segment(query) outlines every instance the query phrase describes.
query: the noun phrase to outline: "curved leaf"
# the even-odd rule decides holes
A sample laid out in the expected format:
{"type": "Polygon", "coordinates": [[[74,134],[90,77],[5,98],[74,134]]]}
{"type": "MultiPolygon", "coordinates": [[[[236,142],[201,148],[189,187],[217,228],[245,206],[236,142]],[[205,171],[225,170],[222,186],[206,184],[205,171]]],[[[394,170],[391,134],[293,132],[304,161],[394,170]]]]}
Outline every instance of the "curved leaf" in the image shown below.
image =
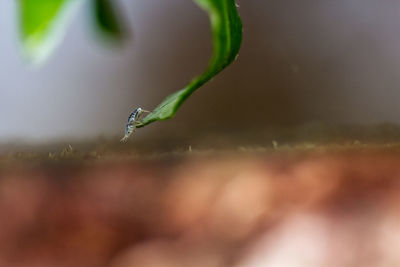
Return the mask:
{"type": "Polygon", "coordinates": [[[72,3],[83,2],[80,0],[19,0],[20,20],[20,24],[23,48],[25,53],[28,58],[35,61],[39,61],[45,58],[60,40],[64,29],[58,29],[64,26],[71,10],[72,3]]]}
{"type": "Polygon", "coordinates": [[[142,127],[155,121],[167,120],[174,116],[176,112],[185,100],[196,90],[210,80],[227,66],[235,60],[240,49],[242,38],[242,23],[234,0],[193,0],[209,14],[212,29],[214,52],[213,56],[208,67],[204,73],[190,82],[185,88],[170,95],[158,106],[150,114],[145,117],[137,127],[142,127]]]}

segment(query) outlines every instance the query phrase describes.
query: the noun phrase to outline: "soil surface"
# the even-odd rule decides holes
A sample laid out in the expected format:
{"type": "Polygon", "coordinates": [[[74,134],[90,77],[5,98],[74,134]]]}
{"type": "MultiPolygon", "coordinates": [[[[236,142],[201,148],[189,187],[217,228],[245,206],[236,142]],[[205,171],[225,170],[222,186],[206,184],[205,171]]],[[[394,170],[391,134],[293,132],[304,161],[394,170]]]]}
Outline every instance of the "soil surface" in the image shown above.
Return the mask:
{"type": "Polygon", "coordinates": [[[304,143],[297,146],[281,145],[275,141],[268,147],[239,147],[229,150],[197,150],[190,147],[171,153],[145,154],[120,147],[111,151],[97,147],[93,150],[79,150],[67,145],[50,153],[48,148],[33,152],[5,153],[0,157],[0,267],[76,267],[197,266],[201,267],[314,266],[400,266],[400,150],[398,145],[363,145],[358,141],[346,144],[321,146],[304,143]]]}

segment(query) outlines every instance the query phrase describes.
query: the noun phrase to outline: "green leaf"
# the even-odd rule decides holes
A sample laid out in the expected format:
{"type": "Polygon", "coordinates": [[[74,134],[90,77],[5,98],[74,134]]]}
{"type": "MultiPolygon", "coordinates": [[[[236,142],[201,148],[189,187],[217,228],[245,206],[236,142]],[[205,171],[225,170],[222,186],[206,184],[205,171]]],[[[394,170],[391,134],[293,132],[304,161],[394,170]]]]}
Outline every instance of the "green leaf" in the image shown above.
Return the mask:
{"type": "Polygon", "coordinates": [[[126,38],[127,33],[125,24],[122,18],[122,13],[117,7],[115,3],[109,0],[93,0],[93,8],[95,20],[97,26],[101,33],[106,37],[115,41],[121,41],[126,38]]]}
{"type": "Polygon", "coordinates": [[[148,115],[142,120],[138,128],[142,127],[156,121],[166,120],[172,118],[183,103],[193,92],[210,80],[227,66],[235,60],[240,49],[242,38],[242,23],[234,0],[194,0],[198,5],[206,11],[209,15],[211,23],[213,39],[214,53],[208,67],[204,73],[190,82],[185,88],[170,95],[148,115]]]}
{"type": "Polygon", "coordinates": [[[23,48],[26,55],[30,60],[37,61],[43,60],[52,50],[61,39],[63,31],[62,27],[65,27],[67,19],[69,16],[73,3],[82,2],[81,0],[18,0],[20,15],[20,24],[23,48]]]}

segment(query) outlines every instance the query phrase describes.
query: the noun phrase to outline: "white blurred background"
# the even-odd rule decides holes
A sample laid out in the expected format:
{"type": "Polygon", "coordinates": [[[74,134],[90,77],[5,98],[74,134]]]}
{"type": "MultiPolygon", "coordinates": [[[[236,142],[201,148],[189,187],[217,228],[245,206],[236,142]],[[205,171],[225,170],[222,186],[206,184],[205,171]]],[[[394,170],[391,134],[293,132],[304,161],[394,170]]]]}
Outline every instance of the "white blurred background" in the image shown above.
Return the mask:
{"type": "MultiPolygon", "coordinates": [[[[315,122],[362,123],[399,122],[400,76],[400,2],[392,0],[377,1],[373,0],[282,0],[276,1],[238,0],[244,26],[244,41],[239,60],[189,99],[171,121],[153,124],[140,131],[137,136],[177,131],[233,130],[240,128],[259,129],[269,126],[289,126],[315,122]]],[[[212,49],[207,16],[191,0],[118,0],[133,30],[131,41],[120,49],[112,48],[102,43],[93,32],[87,4],[73,17],[63,42],[41,67],[33,68],[24,62],[19,51],[15,1],[0,1],[0,142],[21,139],[40,142],[65,138],[122,137],[125,122],[131,110],[138,106],[151,110],[167,95],[183,87],[206,67],[212,49]]]]}

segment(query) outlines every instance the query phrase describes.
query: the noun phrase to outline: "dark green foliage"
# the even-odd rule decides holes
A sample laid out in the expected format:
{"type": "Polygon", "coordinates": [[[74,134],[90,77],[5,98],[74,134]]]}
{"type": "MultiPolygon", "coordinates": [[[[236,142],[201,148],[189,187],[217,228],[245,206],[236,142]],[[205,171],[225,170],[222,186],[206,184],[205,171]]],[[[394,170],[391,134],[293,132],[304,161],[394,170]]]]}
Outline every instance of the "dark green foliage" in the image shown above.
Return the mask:
{"type": "Polygon", "coordinates": [[[126,35],[126,30],[122,22],[121,11],[117,10],[117,6],[116,6],[115,2],[111,2],[110,0],[93,0],[93,9],[95,21],[98,28],[105,36],[115,40],[119,41],[123,40],[126,35]]]}

